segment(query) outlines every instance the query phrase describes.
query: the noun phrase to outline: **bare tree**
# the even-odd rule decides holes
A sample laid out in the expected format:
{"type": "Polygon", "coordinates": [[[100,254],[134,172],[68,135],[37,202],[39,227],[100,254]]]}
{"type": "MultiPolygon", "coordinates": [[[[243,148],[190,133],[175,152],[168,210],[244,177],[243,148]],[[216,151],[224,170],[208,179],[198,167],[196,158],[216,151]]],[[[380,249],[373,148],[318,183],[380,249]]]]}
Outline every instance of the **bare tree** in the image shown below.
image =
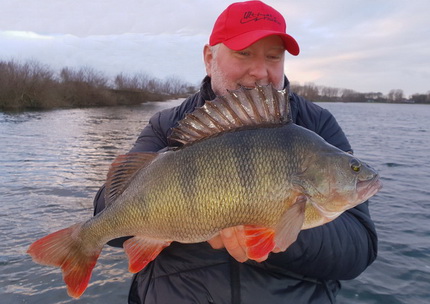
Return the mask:
{"type": "Polygon", "coordinates": [[[393,89],[392,91],[391,89],[387,96],[388,101],[391,102],[402,102],[404,98],[403,96],[404,96],[403,90],[399,89],[393,89]]]}

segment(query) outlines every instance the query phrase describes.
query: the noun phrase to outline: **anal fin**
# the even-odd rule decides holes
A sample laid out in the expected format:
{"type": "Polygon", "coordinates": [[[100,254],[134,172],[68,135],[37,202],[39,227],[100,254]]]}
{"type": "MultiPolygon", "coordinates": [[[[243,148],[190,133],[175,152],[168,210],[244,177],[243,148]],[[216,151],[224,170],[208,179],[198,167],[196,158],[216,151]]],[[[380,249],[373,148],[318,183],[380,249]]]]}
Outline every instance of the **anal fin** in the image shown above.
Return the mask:
{"type": "Polygon", "coordinates": [[[124,242],[123,246],[129,260],[129,272],[136,273],[142,270],[149,263],[156,258],[161,251],[166,247],[170,245],[170,241],[159,240],[143,237],[136,236],[131,238],[124,242]]]}

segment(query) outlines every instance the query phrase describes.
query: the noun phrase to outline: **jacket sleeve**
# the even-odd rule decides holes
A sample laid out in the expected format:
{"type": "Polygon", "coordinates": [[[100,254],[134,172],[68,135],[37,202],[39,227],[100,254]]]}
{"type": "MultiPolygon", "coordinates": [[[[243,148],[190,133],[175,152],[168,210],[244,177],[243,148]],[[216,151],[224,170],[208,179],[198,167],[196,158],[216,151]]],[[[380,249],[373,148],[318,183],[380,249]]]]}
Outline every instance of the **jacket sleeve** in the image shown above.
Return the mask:
{"type": "MultiPolygon", "coordinates": [[[[286,252],[272,255],[268,261],[298,274],[319,279],[329,279],[342,280],[353,279],[363,272],[376,258],[377,252],[377,237],[374,224],[370,216],[367,202],[346,211],[335,220],[322,226],[301,231],[296,242],[292,244],[286,252]]],[[[345,135],[333,116],[327,111],[312,103],[301,99],[297,116],[297,123],[314,131],[330,143],[345,151],[352,151],[345,135]]]]}
{"type": "Polygon", "coordinates": [[[157,152],[166,147],[168,145],[165,134],[169,131],[163,128],[160,122],[163,118],[162,117],[165,112],[161,111],[152,116],[147,126],[143,129],[135,143],[130,152],[157,152]]]}

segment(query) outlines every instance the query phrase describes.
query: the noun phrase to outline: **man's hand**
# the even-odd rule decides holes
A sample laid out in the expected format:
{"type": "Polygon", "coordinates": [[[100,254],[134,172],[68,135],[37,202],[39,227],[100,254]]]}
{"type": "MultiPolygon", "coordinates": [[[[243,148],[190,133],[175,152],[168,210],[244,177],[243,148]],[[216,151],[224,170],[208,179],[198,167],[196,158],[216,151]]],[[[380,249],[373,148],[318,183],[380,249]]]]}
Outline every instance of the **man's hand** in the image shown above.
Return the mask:
{"type": "MultiPolygon", "coordinates": [[[[217,249],[226,248],[230,255],[234,258],[239,262],[244,262],[248,260],[247,252],[246,239],[243,225],[234,227],[226,228],[220,231],[220,233],[208,241],[212,248],[217,249]]],[[[267,259],[268,255],[267,255],[255,261],[261,262],[267,259]]],[[[275,248],[272,252],[279,252],[279,248],[275,248]]]]}

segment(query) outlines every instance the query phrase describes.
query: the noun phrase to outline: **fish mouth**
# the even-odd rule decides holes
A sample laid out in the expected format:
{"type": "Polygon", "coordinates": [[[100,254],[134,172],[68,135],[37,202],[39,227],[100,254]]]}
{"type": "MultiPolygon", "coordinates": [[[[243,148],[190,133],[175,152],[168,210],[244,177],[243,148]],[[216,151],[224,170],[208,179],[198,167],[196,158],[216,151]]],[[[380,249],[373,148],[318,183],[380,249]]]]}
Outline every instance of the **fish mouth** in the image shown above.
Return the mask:
{"type": "Polygon", "coordinates": [[[357,184],[357,188],[358,198],[363,201],[364,201],[376,194],[383,186],[381,180],[379,179],[379,175],[376,175],[376,176],[369,180],[362,181],[358,181],[357,184]]]}

